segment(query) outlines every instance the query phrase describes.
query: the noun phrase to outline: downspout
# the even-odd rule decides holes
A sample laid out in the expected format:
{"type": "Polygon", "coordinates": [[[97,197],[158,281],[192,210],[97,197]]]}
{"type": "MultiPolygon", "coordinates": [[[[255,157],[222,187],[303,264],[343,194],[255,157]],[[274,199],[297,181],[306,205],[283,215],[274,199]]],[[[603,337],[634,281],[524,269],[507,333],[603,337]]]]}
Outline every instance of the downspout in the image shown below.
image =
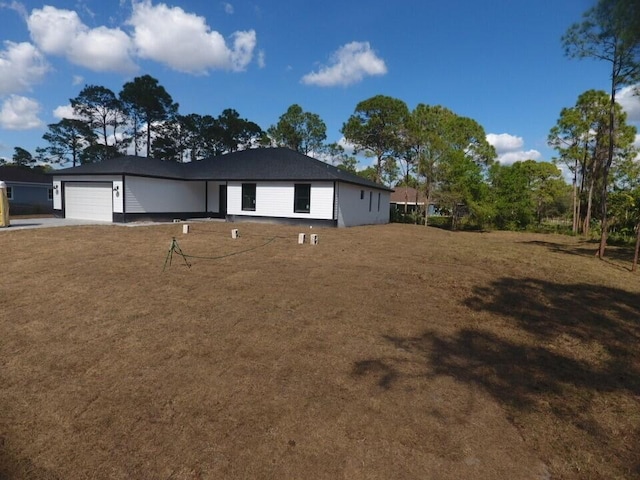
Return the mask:
{"type": "Polygon", "coordinates": [[[340,227],[339,218],[339,210],[340,206],[339,197],[339,182],[335,181],[334,182],[334,194],[333,199],[334,205],[333,210],[333,214],[336,227],[340,227]]]}
{"type": "Polygon", "coordinates": [[[205,203],[204,212],[206,216],[209,212],[208,205],[208,189],[209,181],[207,180],[205,180],[205,203]]]}
{"type": "Polygon", "coordinates": [[[335,180],[333,183],[333,190],[334,194],[333,195],[333,199],[332,212],[333,220],[337,220],[336,202],[337,192],[337,183],[335,180]]]}
{"type": "Polygon", "coordinates": [[[61,199],[61,206],[62,218],[66,218],[66,209],[65,188],[66,182],[64,181],[60,181],[60,187],[61,193],[60,191],[61,199]]]}
{"type": "Polygon", "coordinates": [[[122,178],[122,217],[123,223],[126,223],[126,193],[125,195],[126,189],[125,176],[123,173],[122,178]]]}

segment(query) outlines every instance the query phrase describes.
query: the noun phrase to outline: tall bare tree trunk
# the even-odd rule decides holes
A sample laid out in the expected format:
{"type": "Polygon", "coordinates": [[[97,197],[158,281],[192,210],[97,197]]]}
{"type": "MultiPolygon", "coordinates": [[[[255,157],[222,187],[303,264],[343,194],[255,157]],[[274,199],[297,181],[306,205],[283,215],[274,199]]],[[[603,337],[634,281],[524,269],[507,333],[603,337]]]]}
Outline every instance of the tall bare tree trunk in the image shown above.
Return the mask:
{"type": "Polygon", "coordinates": [[[425,190],[425,216],[424,225],[428,227],[429,207],[431,203],[432,193],[431,182],[427,180],[425,190]]]}
{"type": "MultiPolygon", "coordinates": [[[[587,172],[587,162],[589,157],[588,148],[588,139],[585,139],[584,148],[584,153],[583,158],[581,162],[581,167],[580,184],[578,194],[578,204],[577,208],[578,216],[578,226],[580,233],[585,234],[584,229],[584,219],[582,215],[583,202],[582,201],[586,187],[586,182],[588,177],[587,172]]],[[[592,176],[594,175],[592,172],[592,176]]]]}
{"type": "Polygon", "coordinates": [[[637,270],[637,266],[639,257],[640,249],[640,221],[636,227],[637,231],[637,237],[636,241],[634,257],[632,265],[632,272],[634,272],[637,270]]]}
{"type": "Polygon", "coordinates": [[[615,105],[616,85],[612,74],[611,99],[609,110],[609,140],[607,161],[603,170],[602,203],[601,238],[599,248],[597,254],[600,259],[604,258],[608,234],[608,177],[609,171],[612,164],[614,152],[614,133],[616,128],[615,121],[615,105]]]}
{"type": "Polygon", "coordinates": [[[573,211],[572,209],[573,216],[572,231],[575,235],[578,230],[578,218],[579,214],[577,196],[578,198],[577,191],[577,173],[578,161],[576,158],[574,165],[573,185],[572,198],[572,205],[573,211]]]}
{"type": "Polygon", "coordinates": [[[405,183],[404,191],[405,189],[405,199],[404,210],[404,214],[405,218],[403,222],[403,224],[405,220],[406,222],[406,218],[408,206],[408,188],[405,183]]]}
{"type": "Polygon", "coordinates": [[[580,230],[580,226],[582,202],[580,196],[578,196],[576,208],[577,218],[576,224],[577,224],[578,231],[580,230]]]}
{"type": "Polygon", "coordinates": [[[590,230],[590,226],[592,206],[592,202],[593,192],[595,184],[595,176],[592,176],[589,187],[587,203],[587,207],[585,216],[582,230],[584,235],[588,237],[590,230]]]}

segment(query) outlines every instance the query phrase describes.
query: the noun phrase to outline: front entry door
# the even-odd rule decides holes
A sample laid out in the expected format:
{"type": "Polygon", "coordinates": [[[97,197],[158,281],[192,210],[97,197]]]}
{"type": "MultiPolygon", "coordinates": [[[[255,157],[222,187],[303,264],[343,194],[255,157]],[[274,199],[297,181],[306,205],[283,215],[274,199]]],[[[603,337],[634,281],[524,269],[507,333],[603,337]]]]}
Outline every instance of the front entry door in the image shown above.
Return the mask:
{"type": "Polygon", "coordinates": [[[220,185],[219,192],[219,212],[222,217],[226,217],[227,211],[227,186],[225,185],[220,185]]]}

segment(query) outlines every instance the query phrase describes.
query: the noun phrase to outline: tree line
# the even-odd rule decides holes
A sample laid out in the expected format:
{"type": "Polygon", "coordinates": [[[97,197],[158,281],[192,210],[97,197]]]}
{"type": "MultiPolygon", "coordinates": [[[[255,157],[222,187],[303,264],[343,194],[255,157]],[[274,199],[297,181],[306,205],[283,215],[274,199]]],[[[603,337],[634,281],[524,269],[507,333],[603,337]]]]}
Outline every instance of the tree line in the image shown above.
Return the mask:
{"type": "Polygon", "coordinates": [[[493,225],[499,228],[525,228],[532,223],[541,223],[543,218],[562,213],[567,190],[562,188],[561,173],[553,164],[531,161],[506,167],[495,163],[496,152],[488,142],[483,127],[475,120],[460,116],[443,106],[419,104],[411,111],[401,99],[378,95],[358,103],[353,113],[342,126],[341,132],[354,149],[352,153],[336,143],[326,144],[326,125],[318,114],[306,111],[294,103],[266,131],[252,121],[243,118],[234,109],[226,109],[218,116],[179,113],[178,105],[156,79],[146,75],[125,84],[118,96],[104,86],[88,85],[70,102],[74,116],[49,125],[43,138],[48,144],[38,149],[35,157],[20,147],[15,148],[14,163],[70,163],[74,165],[100,161],[131,152],[170,161],[194,161],[241,149],[274,146],[282,146],[321,158],[373,181],[391,186],[405,185],[415,187],[427,198],[425,208],[412,217],[411,221],[428,223],[429,206],[450,217],[454,229],[462,217],[478,226],[493,225]],[[360,169],[357,157],[361,154],[374,160],[371,166],[360,169]]]}
{"type": "Polygon", "coordinates": [[[634,224],[637,236],[632,270],[636,269],[640,247],[640,195],[638,191],[638,176],[637,165],[627,160],[636,158],[637,154],[630,145],[636,130],[626,125],[626,116],[617,103],[617,93],[622,87],[634,85],[637,95],[640,78],[640,3],[636,0],[597,0],[596,4],[584,13],[582,21],[571,25],[561,40],[567,57],[580,59],[589,58],[608,63],[609,69],[609,92],[589,91],[580,96],[575,106],[562,111],[557,126],[551,131],[550,142],[560,153],[560,161],[565,163],[573,172],[573,231],[588,232],[592,210],[597,203],[600,216],[600,242],[597,255],[603,259],[612,224],[621,223],[634,224]]]}
{"type": "Polygon", "coordinates": [[[48,125],[48,131],[42,136],[48,145],[37,149],[36,160],[52,164],[69,163],[75,165],[100,161],[132,152],[135,155],[153,156],[161,159],[180,162],[193,161],[250,146],[261,139],[264,134],[258,125],[241,117],[234,109],[226,109],[217,117],[192,113],[185,115],[179,114],[179,106],[158,80],[147,74],[124,84],[118,95],[104,86],[86,85],[77,97],[69,100],[73,110],[73,117],[48,125]]]}
{"type": "MultiPolygon", "coordinates": [[[[121,155],[129,151],[170,161],[197,161],[211,156],[246,148],[281,146],[325,159],[341,168],[386,185],[414,187],[427,200],[420,210],[409,215],[402,211],[396,212],[403,220],[428,224],[430,208],[450,218],[452,228],[457,228],[461,219],[473,227],[494,227],[504,229],[521,229],[541,225],[545,218],[562,216],[569,211],[571,189],[563,180],[561,171],[553,163],[528,160],[508,165],[497,164],[495,149],[487,142],[485,130],[477,121],[459,115],[443,106],[419,104],[412,110],[400,99],[378,94],[359,103],[340,131],[354,149],[352,154],[336,143],[326,144],[326,125],[318,114],[304,111],[298,104],[291,105],[265,132],[255,123],[243,118],[234,109],[226,109],[218,116],[178,113],[178,106],[153,77],[145,76],[126,84],[118,96],[103,86],[85,86],[78,96],[70,100],[75,116],[50,125],[43,138],[49,145],[37,149],[36,157],[17,146],[14,163],[27,164],[35,162],[83,164],[121,155]],[[372,166],[359,169],[358,154],[372,159],[372,166]]],[[[572,109],[564,109],[561,123],[553,129],[559,145],[572,143],[565,130],[577,136],[575,125],[569,125],[572,109]]],[[[625,153],[629,159],[632,152],[629,141],[635,129],[625,126],[625,153]]],[[[566,163],[572,150],[560,157],[566,163]]],[[[595,96],[602,102],[603,92],[595,96]]],[[[406,197],[405,202],[416,200],[406,197]]]]}

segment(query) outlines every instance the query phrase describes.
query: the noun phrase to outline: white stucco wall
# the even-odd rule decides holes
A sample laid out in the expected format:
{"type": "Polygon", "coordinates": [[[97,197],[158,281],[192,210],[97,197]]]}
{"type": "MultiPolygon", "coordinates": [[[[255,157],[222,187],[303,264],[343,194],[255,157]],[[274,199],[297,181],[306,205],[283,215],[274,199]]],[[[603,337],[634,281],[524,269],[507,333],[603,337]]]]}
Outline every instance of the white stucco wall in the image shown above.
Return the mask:
{"type": "Polygon", "coordinates": [[[124,197],[123,192],[123,186],[122,177],[113,175],[89,176],[80,176],[74,175],[72,176],[53,176],[53,183],[54,193],[53,206],[54,210],[62,210],[62,197],[63,193],[62,182],[96,182],[98,183],[111,182],[113,186],[113,211],[116,213],[123,213],[123,201],[124,197]]]}
{"type": "Polygon", "coordinates": [[[142,213],[201,212],[205,211],[205,181],[192,182],[132,176],[125,176],[125,191],[126,213],[142,213]]]}
{"type": "MultiPolygon", "coordinates": [[[[260,216],[267,217],[330,220],[336,219],[339,227],[373,224],[389,223],[389,206],[390,192],[345,183],[337,182],[334,193],[334,182],[256,182],[256,211],[242,211],[242,182],[227,182],[227,213],[231,215],[260,216]],[[311,183],[311,200],[309,213],[294,212],[294,183],[311,183]],[[365,192],[361,200],[361,191],[365,192]]],[[[111,182],[113,186],[113,212],[122,214],[126,203],[126,213],[219,212],[219,187],[226,182],[183,181],[132,176],[126,176],[124,183],[121,176],[54,176],[54,209],[62,210],[62,182],[70,181],[77,182],[111,182]]]]}
{"type": "Polygon", "coordinates": [[[228,182],[227,195],[228,200],[227,211],[229,215],[239,215],[290,218],[302,218],[333,220],[333,182],[256,182],[256,211],[242,211],[242,182],[228,182]],[[305,213],[294,212],[294,183],[311,183],[311,190],[310,213],[305,213]]]}
{"type": "Polygon", "coordinates": [[[336,199],[338,226],[343,227],[372,224],[384,224],[389,223],[389,206],[390,192],[370,188],[346,183],[338,183],[336,190],[336,199]]]}

